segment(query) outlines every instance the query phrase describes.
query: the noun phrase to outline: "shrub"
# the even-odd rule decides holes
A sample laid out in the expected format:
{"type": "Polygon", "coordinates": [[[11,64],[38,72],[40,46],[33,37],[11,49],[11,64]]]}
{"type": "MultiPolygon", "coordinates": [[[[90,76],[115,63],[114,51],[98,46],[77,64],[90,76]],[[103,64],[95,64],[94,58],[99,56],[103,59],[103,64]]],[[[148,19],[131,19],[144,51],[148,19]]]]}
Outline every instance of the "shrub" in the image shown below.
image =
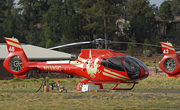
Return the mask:
{"type": "Polygon", "coordinates": [[[143,63],[147,66],[153,66],[148,62],[143,63]]]}
{"type": "Polygon", "coordinates": [[[45,77],[46,83],[45,85],[48,86],[49,82],[49,77],[45,77]]]}
{"type": "Polygon", "coordinates": [[[65,83],[67,81],[60,81],[60,83],[65,83]]]}
{"type": "Polygon", "coordinates": [[[9,81],[14,82],[18,82],[23,80],[24,79],[17,77],[15,77],[9,81]]]}
{"type": "Polygon", "coordinates": [[[29,81],[32,82],[38,82],[38,79],[32,78],[30,78],[29,81]]]}
{"type": "Polygon", "coordinates": [[[49,81],[51,82],[55,82],[54,79],[50,79],[49,81]]]}
{"type": "Polygon", "coordinates": [[[149,57],[153,56],[152,55],[152,52],[149,50],[144,50],[143,52],[144,56],[149,57]]]}
{"type": "Polygon", "coordinates": [[[42,81],[44,80],[44,78],[40,78],[37,80],[42,81]]]}
{"type": "Polygon", "coordinates": [[[3,81],[2,84],[8,84],[10,82],[6,81],[3,81]]]}
{"type": "Polygon", "coordinates": [[[72,80],[70,81],[72,82],[76,82],[76,80],[74,79],[72,80]]]}
{"type": "Polygon", "coordinates": [[[46,82],[49,82],[49,77],[45,77],[46,82]]]}

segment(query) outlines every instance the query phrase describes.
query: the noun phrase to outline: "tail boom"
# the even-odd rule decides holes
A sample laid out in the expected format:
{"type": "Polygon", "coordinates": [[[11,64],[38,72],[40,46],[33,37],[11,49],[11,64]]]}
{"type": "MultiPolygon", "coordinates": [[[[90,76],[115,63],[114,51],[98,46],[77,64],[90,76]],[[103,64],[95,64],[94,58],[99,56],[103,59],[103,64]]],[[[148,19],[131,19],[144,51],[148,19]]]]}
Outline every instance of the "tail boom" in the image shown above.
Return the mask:
{"type": "Polygon", "coordinates": [[[76,72],[75,72],[77,67],[73,65],[69,64],[48,64],[48,60],[47,62],[28,62],[28,66],[29,65],[27,68],[31,70],[38,70],[43,71],[56,72],[61,73],[74,74],[75,76],[76,72]]]}
{"type": "Polygon", "coordinates": [[[9,53],[6,59],[4,60],[3,65],[8,71],[14,75],[14,77],[19,77],[23,78],[28,74],[29,70],[35,70],[46,71],[55,72],[71,74],[76,74],[76,70],[77,66],[73,65],[73,63],[69,61],[56,61],[38,62],[30,62],[27,57],[22,47],[19,42],[16,38],[5,38],[6,44],[7,44],[7,48],[9,53]]]}

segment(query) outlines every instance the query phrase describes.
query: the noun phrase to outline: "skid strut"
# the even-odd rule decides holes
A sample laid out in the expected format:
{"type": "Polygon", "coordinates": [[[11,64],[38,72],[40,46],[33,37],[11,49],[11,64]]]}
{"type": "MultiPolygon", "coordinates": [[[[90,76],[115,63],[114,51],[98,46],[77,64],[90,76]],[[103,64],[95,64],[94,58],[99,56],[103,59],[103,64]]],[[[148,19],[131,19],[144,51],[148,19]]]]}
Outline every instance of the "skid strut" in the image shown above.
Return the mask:
{"type": "Polygon", "coordinates": [[[138,82],[134,82],[136,81],[130,82],[89,82],[89,79],[86,79],[78,83],[85,83],[83,84],[90,83],[94,83],[96,85],[100,85],[100,89],[103,90],[130,90],[134,88],[136,84],[140,83],[138,82]],[[115,88],[121,83],[129,83],[133,84],[131,88],[115,88]],[[113,88],[109,89],[104,89],[102,84],[116,84],[113,88]]]}

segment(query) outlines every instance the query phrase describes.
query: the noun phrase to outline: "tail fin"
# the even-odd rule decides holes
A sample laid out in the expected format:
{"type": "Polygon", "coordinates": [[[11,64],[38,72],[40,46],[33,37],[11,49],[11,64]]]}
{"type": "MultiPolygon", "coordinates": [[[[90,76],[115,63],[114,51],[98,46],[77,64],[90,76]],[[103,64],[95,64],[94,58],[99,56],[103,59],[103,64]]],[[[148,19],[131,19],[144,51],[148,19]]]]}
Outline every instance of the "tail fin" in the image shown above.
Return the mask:
{"type": "Polygon", "coordinates": [[[11,53],[18,51],[23,51],[22,47],[19,42],[16,38],[5,38],[5,39],[7,46],[8,52],[11,53]]]}
{"type": "Polygon", "coordinates": [[[24,52],[24,51],[18,40],[15,38],[5,38],[6,43],[7,45],[7,49],[9,53],[6,59],[4,60],[3,65],[6,69],[14,75],[14,77],[19,77],[24,78],[29,71],[28,68],[25,67],[28,67],[28,63],[26,62],[30,62],[29,61],[25,53],[24,52]]]}
{"type": "Polygon", "coordinates": [[[179,77],[180,75],[180,68],[179,70],[180,64],[180,60],[174,48],[171,43],[168,43],[160,42],[162,49],[163,55],[164,55],[162,59],[159,64],[160,69],[164,72],[168,74],[169,77],[179,77]]]}
{"type": "Polygon", "coordinates": [[[164,55],[172,54],[176,54],[176,52],[174,48],[171,43],[168,43],[160,42],[163,54],[164,55]]]}

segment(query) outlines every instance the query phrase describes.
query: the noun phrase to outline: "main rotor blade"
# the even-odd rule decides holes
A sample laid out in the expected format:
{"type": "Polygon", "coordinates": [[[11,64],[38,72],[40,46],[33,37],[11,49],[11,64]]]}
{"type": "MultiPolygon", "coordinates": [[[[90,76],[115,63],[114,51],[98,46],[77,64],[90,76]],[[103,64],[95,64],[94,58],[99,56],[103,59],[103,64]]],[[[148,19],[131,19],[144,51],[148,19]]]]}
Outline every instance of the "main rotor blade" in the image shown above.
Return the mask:
{"type": "MultiPolygon", "coordinates": [[[[128,44],[132,44],[143,45],[156,47],[160,47],[162,46],[150,44],[139,43],[129,42],[125,42],[115,41],[111,41],[111,43],[119,43],[128,44]]],[[[180,50],[180,48],[175,48],[173,49],[180,50]]]]}
{"type": "Polygon", "coordinates": [[[111,41],[111,43],[118,43],[131,44],[144,45],[149,46],[160,47],[162,46],[150,44],[139,43],[129,42],[123,42],[115,41],[111,41]]]}
{"type": "Polygon", "coordinates": [[[86,41],[84,42],[80,42],[67,44],[54,47],[49,48],[47,49],[52,49],[50,50],[55,49],[69,46],[78,45],[85,44],[92,43],[92,41],[86,41]]]}

